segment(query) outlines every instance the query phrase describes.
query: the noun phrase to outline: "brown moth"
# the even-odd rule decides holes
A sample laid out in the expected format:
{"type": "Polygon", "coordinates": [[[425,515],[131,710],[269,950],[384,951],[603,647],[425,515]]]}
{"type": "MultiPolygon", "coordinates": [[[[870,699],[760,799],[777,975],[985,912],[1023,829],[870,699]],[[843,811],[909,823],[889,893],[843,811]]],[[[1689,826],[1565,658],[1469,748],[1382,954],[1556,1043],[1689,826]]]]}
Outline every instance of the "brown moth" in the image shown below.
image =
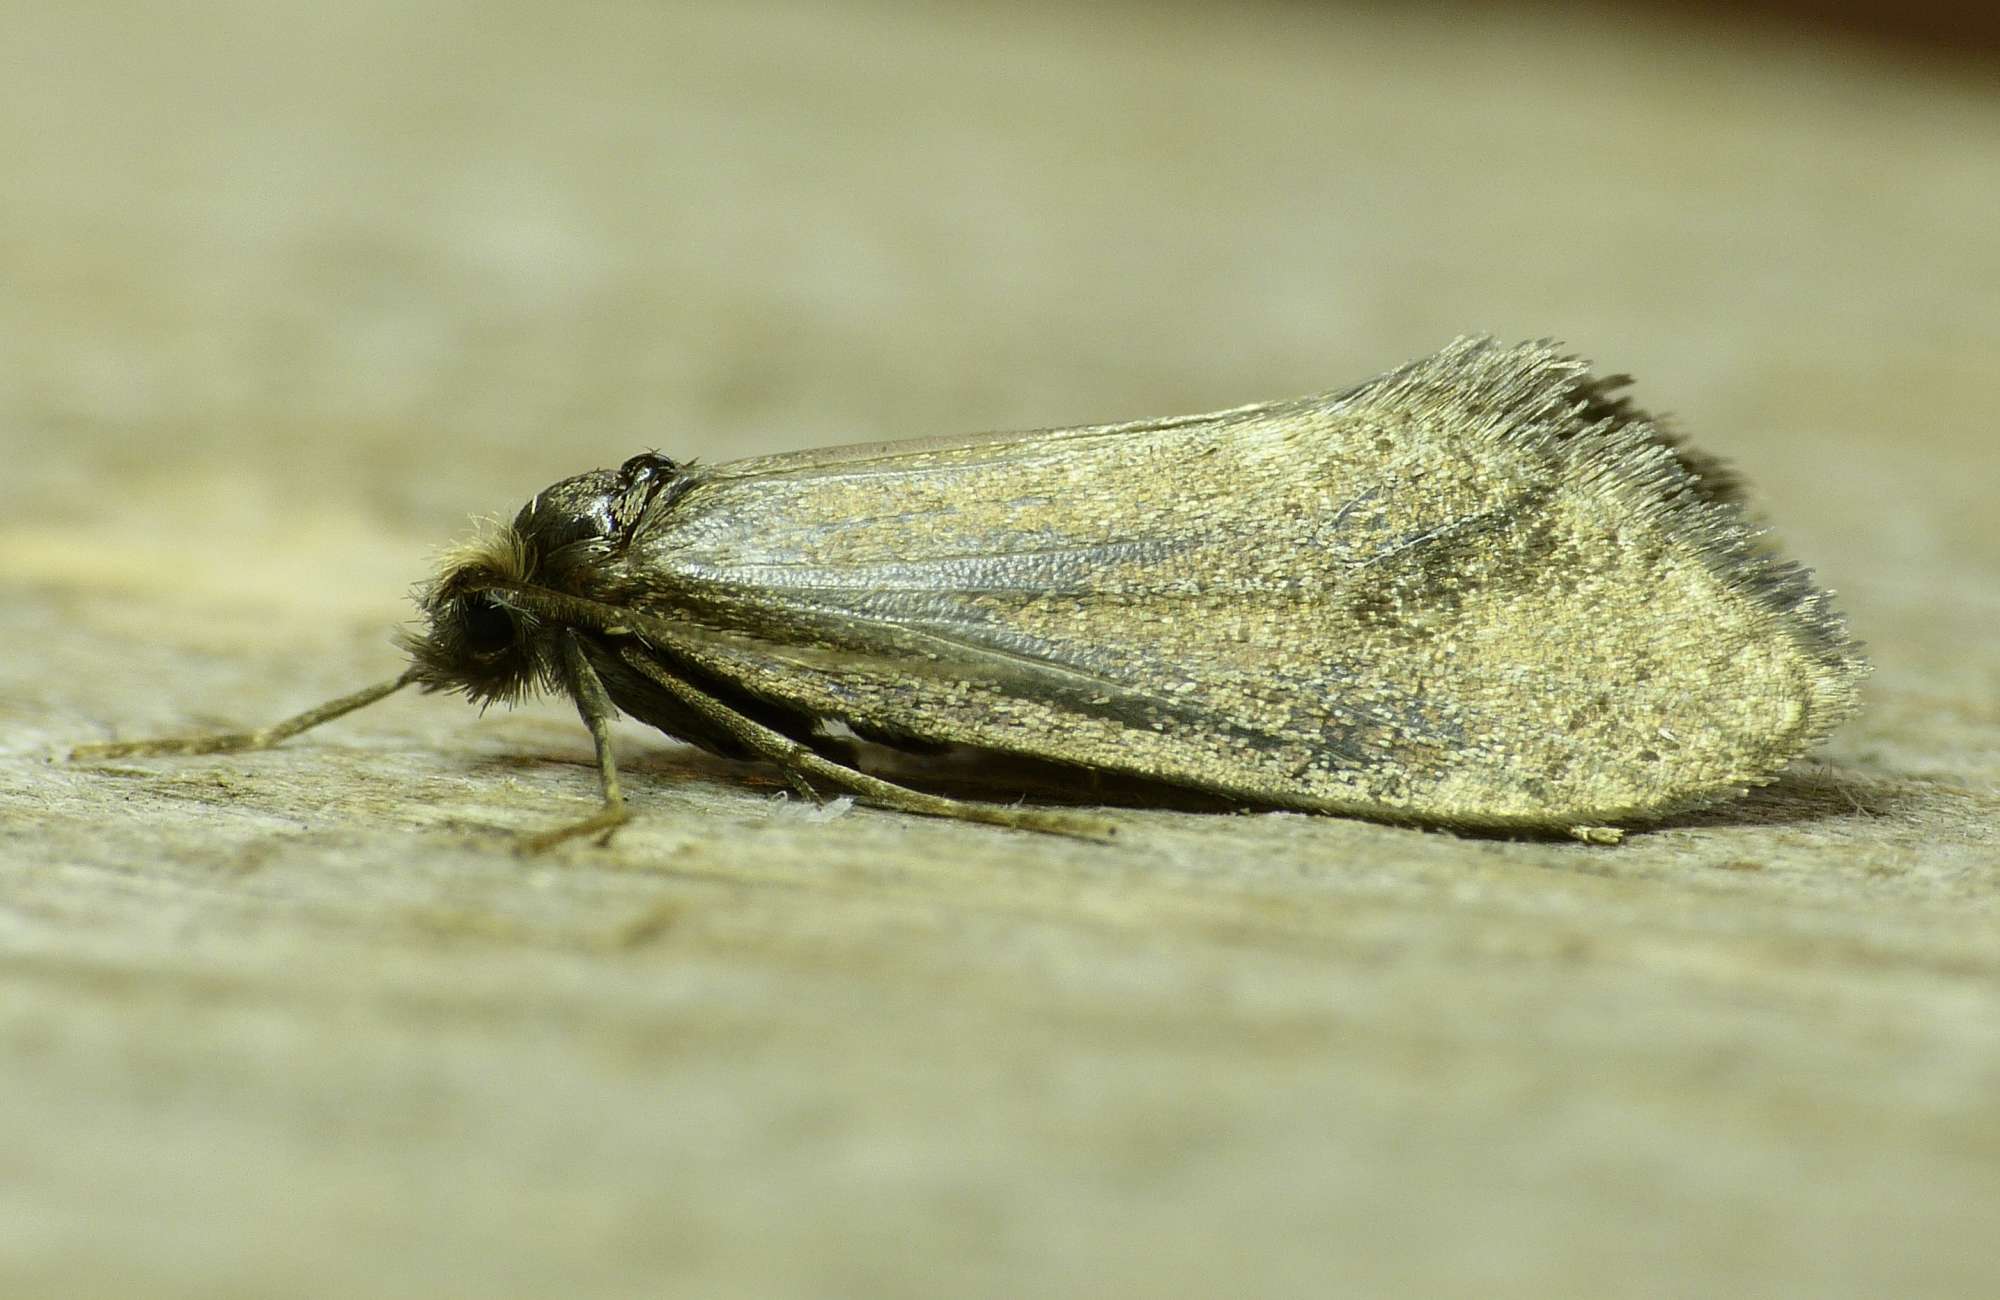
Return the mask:
{"type": "Polygon", "coordinates": [[[1773,776],[1853,711],[1866,663],[1809,573],[1762,548],[1732,479],[1616,395],[1624,377],[1600,378],[1550,346],[1471,339],[1346,391],[1207,414],[1121,424],[847,447],[693,466],[650,452],[539,492],[511,522],[453,550],[418,598],[424,625],[403,640],[413,664],[402,676],[261,731],[220,737],[83,746],[82,757],[263,747],[412,684],[489,703],[549,689],[570,695],[595,739],[604,800],[598,815],[535,840],[611,830],[627,818],[607,730],[619,711],[712,752],[774,763],[800,788],[839,788],[892,808],[1040,829],[1085,830],[1074,814],[941,798],[873,777],[842,761],[828,724],[892,746],[970,745],[1212,793],[1248,804],[1465,828],[1594,831],[1730,799],[1773,776]]]}

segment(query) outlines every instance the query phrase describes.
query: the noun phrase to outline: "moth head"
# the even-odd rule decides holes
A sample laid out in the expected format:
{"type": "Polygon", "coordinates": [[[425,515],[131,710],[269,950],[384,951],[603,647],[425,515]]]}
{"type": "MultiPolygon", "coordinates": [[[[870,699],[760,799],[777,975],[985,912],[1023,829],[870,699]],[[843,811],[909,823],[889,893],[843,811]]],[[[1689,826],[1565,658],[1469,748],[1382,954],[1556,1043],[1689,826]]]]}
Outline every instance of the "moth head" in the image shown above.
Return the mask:
{"type": "Polygon", "coordinates": [[[425,689],[456,691],[482,704],[514,701],[547,678],[546,630],[537,617],[510,598],[510,591],[532,580],[536,567],[530,543],[512,526],[490,521],[472,538],[451,548],[441,558],[437,575],[415,593],[422,624],[400,638],[425,689]]]}
{"type": "Polygon", "coordinates": [[[400,638],[425,689],[459,692],[480,703],[511,702],[534,689],[556,686],[560,656],[554,637],[562,628],[536,609],[536,592],[596,598],[608,564],[624,552],[635,529],[655,510],[663,510],[692,484],[683,467],[655,452],[631,458],[617,470],[597,470],[558,482],[531,499],[510,523],[486,520],[474,537],[449,549],[440,559],[437,576],[415,592],[423,627],[400,638]]]}

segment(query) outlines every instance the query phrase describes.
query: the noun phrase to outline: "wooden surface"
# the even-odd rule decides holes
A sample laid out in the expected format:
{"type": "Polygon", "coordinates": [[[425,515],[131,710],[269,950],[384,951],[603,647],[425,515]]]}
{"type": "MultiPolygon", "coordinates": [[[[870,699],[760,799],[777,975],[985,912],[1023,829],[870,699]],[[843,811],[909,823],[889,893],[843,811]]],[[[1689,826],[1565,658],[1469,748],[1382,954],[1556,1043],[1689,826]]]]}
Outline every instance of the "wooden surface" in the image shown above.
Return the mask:
{"type": "Polygon", "coordinates": [[[250,4],[5,6],[0,214],[0,1293],[11,1295],[1993,1295],[2000,1282],[2000,531],[1992,524],[2000,385],[2000,93],[1987,71],[1750,31],[1598,17],[1263,8],[250,4]],[[479,715],[448,699],[397,699],[269,754],[75,767],[52,760],[75,741],[264,721],[398,670],[387,636],[437,545],[554,479],[650,447],[709,458],[837,441],[1176,413],[1345,384],[1469,330],[1566,338],[1743,470],[1787,546],[1834,586],[1878,664],[1866,712],[1815,760],[1742,806],[1605,847],[1470,839],[1304,816],[1128,811],[1112,848],[793,801],[766,772],[708,760],[638,728],[618,740],[641,819],[613,844],[522,861],[509,841],[592,806],[588,742],[564,706],[479,715]]]}

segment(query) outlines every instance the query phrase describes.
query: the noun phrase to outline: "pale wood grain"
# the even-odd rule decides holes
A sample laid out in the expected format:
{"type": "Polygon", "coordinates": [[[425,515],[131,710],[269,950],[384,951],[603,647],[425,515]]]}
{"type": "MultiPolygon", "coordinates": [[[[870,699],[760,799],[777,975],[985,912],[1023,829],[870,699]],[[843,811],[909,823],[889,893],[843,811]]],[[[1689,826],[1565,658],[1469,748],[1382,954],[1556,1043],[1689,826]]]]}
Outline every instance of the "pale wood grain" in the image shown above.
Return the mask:
{"type": "Polygon", "coordinates": [[[1966,74],[1741,34],[1472,13],[1408,20],[1310,7],[1081,11],[772,6],[403,8],[14,6],[0,317],[0,1290],[9,1295],[437,1295],[1992,1294],[2000,1181],[2000,533],[1994,526],[2000,97],[1966,74]],[[618,743],[639,818],[614,844],[521,861],[509,839],[593,807],[588,738],[562,706],[481,717],[445,699],[397,699],[268,754],[71,767],[49,760],[74,741],[266,721],[397,670],[386,636],[436,544],[552,479],[650,447],[709,458],[852,439],[1152,415],[1316,389],[1400,361],[1467,329],[1546,334],[1641,373],[1642,393],[1743,469],[1786,540],[1836,587],[1879,666],[1865,714],[1816,761],[1745,805],[1607,848],[1447,837],[1335,819],[1129,810],[1115,847],[796,803],[776,780],[622,729],[618,743]]]}

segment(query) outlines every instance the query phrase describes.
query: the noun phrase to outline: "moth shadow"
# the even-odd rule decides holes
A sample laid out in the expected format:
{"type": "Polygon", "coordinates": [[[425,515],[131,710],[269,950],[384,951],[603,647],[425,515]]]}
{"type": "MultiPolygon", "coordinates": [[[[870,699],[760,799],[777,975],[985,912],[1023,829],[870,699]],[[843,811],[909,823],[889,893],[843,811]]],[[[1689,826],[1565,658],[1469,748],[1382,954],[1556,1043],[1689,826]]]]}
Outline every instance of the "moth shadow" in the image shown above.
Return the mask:
{"type": "Polygon", "coordinates": [[[1644,829],[1707,829],[1793,826],[1857,817],[1886,818],[1904,815],[1919,798],[1919,792],[1908,785],[1823,761],[1792,766],[1767,785],[1753,789],[1734,801],[1668,817],[1644,829]]]}
{"type": "MultiPolygon", "coordinates": [[[[815,747],[842,766],[928,794],[980,802],[1078,807],[1102,806],[1143,809],[1230,813],[1261,807],[1246,801],[1129,776],[965,746],[947,746],[934,751],[908,751],[848,737],[817,737],[815,747]]],[[[689,744],[668,744],[623,751],[618,765],[631,795],[633,780],[669,782],[689,780],[731,785],[766,794],[795,789],[780,769],[767,762],[721,757],[689,744]]],[[[504,752],[482,753],[470,761],[475,769],[518,774],[551,766],[595,770],[594,760],[586,753],[531,745],[504,752]]],[[[819,782],[821,794],[829,799],[843,792],[819,782]]]]}
{"type": "MultiPolygon", "coordinates": [[[[1217,815],[1296,810],[1139,777],[961,745],[919,753],[844,736],[826,747],[831,758],[870,775],[928,794],[963,800],[1056,807],[1104,807],[1217,815]]],[[[1904,813],[1919,796],[1909,785],[1823,761],[1790,768],[1769,784],[1726,803],[1627,826],[1635,834],[1664,830],[1772,827],[1809,824],[1853,817],[1893,817],[1904,813]]],[[[794,788],[771,764],[720,757],[690,745],[651,746],[621,759],[621,771],[653,782],[702,781],[733,785],[768,796],[794,788]]],[[[1348,815],[1345,819],[1446,831],[1463,838],[1502,840],[1569,840],[1569,829],[1451,827],[1348,815]]],[[[532,748],[510,753],[481,755],[475,765],[516,771],[552,765],[595,769],[589,755],[532,748]]]]}
{"type": "Polygon", "coordinates": [[[863,743],[851,750],[857,767],[871,774],[920,791],[957,799],[1070,807],[1101,807],[1211,813],[1235,813],[1266,808],[1251,801],[1135,776],[972,747],[954,746],[935,752],[916,754],[885,746],[863,743]]]}
{"type": "MultiPolygon", "coordinates": [[[[1219,814],[1297,810],[1136,777],[965,747],[925,757],[870,745],[862,765],[872,773],[918,789],[957,798],[1219,814]]],[[[1796,826],[1856,817],[1889,818],[1904,815],[1921,794],[1907,784],[1822,761],[1790,767],[1769,784],[1726,803],[1625,827],[1634,834],[1663,830],[1796,826]]],[[[1462,838],[1504,840],[1572,840],[1568,826],[1492,828],[1436,825],[1399,819],[1325,813],[1334,817],[1385,825],[1447,831],[1462,838]]]]}
{"type": "MultiPolygon", "coordinates": [[[[710,781],[759,789],[786,789],[787,783],[777,769],[769,764],[719,757],[694,746],[669,743],[632,750],[621,743],[617,769],[622,777],[665,783],[687,780],[710,781]]],[[[588,774],[594,784],[598,767],[590,752],[527,744],[504,752],[484,752],[467,759],[470,770],[485,773],[528,773],[550,769],[569,769],[588,774]]]]}

